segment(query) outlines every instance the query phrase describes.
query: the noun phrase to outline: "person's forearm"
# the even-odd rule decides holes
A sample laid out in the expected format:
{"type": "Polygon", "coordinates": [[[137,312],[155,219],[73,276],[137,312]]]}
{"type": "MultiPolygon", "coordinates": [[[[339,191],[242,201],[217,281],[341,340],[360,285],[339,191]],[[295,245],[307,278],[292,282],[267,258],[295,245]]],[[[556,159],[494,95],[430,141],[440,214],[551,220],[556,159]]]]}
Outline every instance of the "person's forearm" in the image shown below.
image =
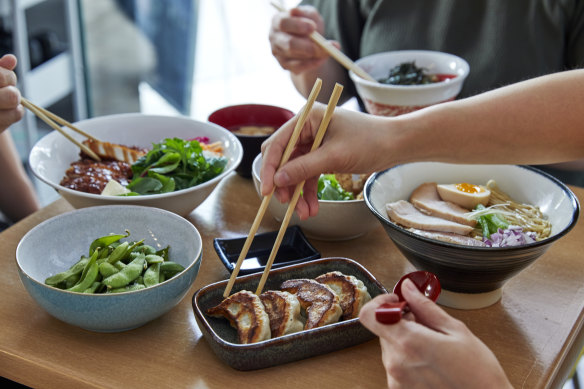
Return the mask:
{"type": "MultiPolygon", "coordinates": [[[[307,99],[317,78],[321,78],[323,84],[317,100],[322,103],[327,104],[336,82],[345,85],[350,81],[347,73],[341,65],[330,57],[322,66],[316,69],[297,74],[291,73],[291,78],[294,85],[301,95],[307,99]]],[[[348,96],[346,93],[341,95],[338,104],[340,105],[347,101],[352,96],[348,96]]]]}
{"type": "Polygon", "coordinates": [[[584,157],[584,111],[581,107],[584,100],[584,69],[555,74],[546,78],[535,79],[473,97],[451,103],[445,103],[392,119],[389,128],[391,135],[387,141],[387,147],[390,151],[388,165],[413,161],[434,161],[468,163],[542,164],[575,160],[584,157]]]}
{"type": "Polygon", "coordinates": [[[39,208],[39,203],[34,188],[23,167],[16,149],[8,131],[6,131],[0,134],[0,165],[3,167],[0,170],[0,182],[2,182],[2,190],[0,190],[0,209],[4,215],[12,221],[17,221],[34,212],[39,208]]]}

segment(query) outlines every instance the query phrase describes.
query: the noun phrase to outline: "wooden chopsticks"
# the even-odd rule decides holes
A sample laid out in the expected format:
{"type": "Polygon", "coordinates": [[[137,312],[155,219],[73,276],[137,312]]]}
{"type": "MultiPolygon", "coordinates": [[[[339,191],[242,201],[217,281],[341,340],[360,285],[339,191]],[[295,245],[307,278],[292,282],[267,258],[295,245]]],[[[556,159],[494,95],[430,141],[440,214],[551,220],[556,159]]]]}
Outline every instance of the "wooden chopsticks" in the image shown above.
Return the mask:
{"type": "MultiPolygon", "coordinates": [[[[366,80],[377,83],[378,81],[366,72],[342,52],[334,46],[320,34],[315,31],[310,34],[310,38],[317,44],[326,51],[342,65],[348,70],[351,70],[360,77],[366,80]]],[[[281,12],[286,12],[286,9],[276,2],[272,1],[271,4],[277,9],[281,12]]]]}
{"type": "Polygon", "coordinates": [[[76,145],[94,160],[99,161],[101,160],[99,156],[88,147],[71,136],[62,129],[58,124],[65,126],[86,137],[95,141],[99,141],[98,139],[76,127],[64,119],[43,108],[36,105],[25,98],[21,96],[21,104],[32,112],[38,117],[51,127],[60,133],[76,145]]]}
{"type": "MultiPolygon", "coordinates": [[[[274,193],[274,188],[268,195],[264,197],[252,226],[238,258],[236,265],[232,273],[225,290],[223,296],[228,297],[230,293],[241,266],[248,252],[254,237],[259,227],[259,225],[267,209],[269,203],[274,193]]],[[[306,103],[303,108],[280,162],[280,166],[287,162],[299,137],[307,117],[319,93],[322,86],[322,80],[318,78],[315,83],[306,103]]]]}
{"type": "MultiPolygon", "coordinates": [[[[294,210],[300,194],[304,185],[303,181],[296,186],[295,191],[291,200],[272,249],[256,292],[256,294],[260,294],[265,284],[268,275],[294,210]]],[[[224,292],[223,297],[228,297],[230,293],[243,261],[246,256],[273,194],[274,190],[268,195],[264,197],[234,269],[224,292]]],[[[306,103],[300,115],[293,132],[282,157],[280,164],[281,166],[288,161],[305,123],[306,119],[321,88],[322,81],[317,79],[306,103]]],[[[336,84],[327,107],[314,141],[311,151],[319,147],[343,88],[340,84],[336,84]]]]}

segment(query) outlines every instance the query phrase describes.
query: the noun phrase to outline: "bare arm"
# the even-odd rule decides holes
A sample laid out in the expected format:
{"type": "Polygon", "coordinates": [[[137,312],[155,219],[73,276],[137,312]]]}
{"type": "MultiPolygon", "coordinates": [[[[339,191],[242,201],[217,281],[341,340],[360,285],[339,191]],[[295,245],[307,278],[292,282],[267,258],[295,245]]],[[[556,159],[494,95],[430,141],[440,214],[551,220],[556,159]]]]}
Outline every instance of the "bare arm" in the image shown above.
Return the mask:
{"type": "MultiPolygon", "coordinates": [[[[275,184],[278,188],[276,195],[282,201],[287,201],[292,187],[303,180],[311,185],[320,173],[328,171],[362,173],[377,171],[402,163],[417,161],[433,161],[467,163],[543,164],[568,161],[584,158],[584,111],[580,108],[584,100],[584,69],[553,74],[522,82],[462,100],[437,105],[395,118],[380,117],[337,109],[320,148],[309,154],[303,154],[302,146],[311,143],[323,114],[323,106],[318,107],[311,113],[301,136],[298,157],[291,160],[276,172],[283,150],[295,124],[295,119],[286,124],[263,145],[264,161],[261,174],[262,192],[267,195],[275,184]]],[[[298,213],[301,218],[317,213],[317,200],[310,195],[298,202],[298,213]]],[[[309,188],[304,192],[311,195],[314,191],[309,188]]]]}
{"type": "Polygon", "coordinates": [[[2,182],[2,190],[0,190],[0,209],[4,215],[12,221],[17,221],[25,217],[39,209],[39,203],[32,183],[28,177],[21,162],[19,155],[13,142],[9,131],[4,131],[0,136],[0,176],[0,182],[2,182]]]}

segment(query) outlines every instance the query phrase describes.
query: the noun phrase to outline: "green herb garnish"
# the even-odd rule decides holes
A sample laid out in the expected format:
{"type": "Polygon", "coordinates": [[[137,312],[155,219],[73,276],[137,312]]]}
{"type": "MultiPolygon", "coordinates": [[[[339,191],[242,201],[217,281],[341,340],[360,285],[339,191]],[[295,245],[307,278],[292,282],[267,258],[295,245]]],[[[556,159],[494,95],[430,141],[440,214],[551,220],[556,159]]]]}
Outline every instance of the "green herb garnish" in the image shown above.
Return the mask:
{"type": "Polygon", "coordinates": [[[354,200],[354,196],[352,192],[345,191],[336,179],[334,174],[324,174],[319,177],[317,192],[317,196],[319,200],[354,200]]]}

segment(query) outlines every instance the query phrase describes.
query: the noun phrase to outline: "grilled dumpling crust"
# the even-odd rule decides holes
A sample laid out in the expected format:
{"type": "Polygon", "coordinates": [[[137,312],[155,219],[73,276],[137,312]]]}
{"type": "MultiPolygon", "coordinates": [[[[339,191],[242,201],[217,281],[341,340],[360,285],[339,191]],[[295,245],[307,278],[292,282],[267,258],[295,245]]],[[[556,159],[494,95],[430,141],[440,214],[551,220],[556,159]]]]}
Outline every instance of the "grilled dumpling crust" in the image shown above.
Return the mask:
{"type": "Polygon", "coordinates": [[[207,314],[214,317],[224,317],[228,319],[233,327],[237,329],[239,341],[243,344],[248,344],[270,339],[270,324],[269,319],[263,304],[258,296],[251,292],[243,290],[226,298],[218,305],[207,310],[207,314]]]}
{"type": "Polygon", "coordinates": [[[339,297],[339,302],[343,312],[342,319],[345,320],[358,317],[361,307],[372,298],[371,297],[362,281],[358,280],[356,277],[344,274],[338,271],[334,271],[322,275],[316,278],[315,280],[330,287],[339,297]]]}
{"type": "Polygon", "coordinates": [[[337,322],[342,313],[338,296],[326,285],[310,279],[295,279],[284,281],[281,286],[281,289],[296,295],[302,307],[306,310],[307,316],[307,320],[304,329],[309,329],[318,327],[337,322]]]}
{"type": "Polygon", "coordinates": [[[304,321],[301,315],[301,307],[297,297],[290,293],[283,291],[268,290],[260,295],[261,300],[269,317],[271,333],[272,338],[273,338],[300,331],[304,329],[304,321]]]}

